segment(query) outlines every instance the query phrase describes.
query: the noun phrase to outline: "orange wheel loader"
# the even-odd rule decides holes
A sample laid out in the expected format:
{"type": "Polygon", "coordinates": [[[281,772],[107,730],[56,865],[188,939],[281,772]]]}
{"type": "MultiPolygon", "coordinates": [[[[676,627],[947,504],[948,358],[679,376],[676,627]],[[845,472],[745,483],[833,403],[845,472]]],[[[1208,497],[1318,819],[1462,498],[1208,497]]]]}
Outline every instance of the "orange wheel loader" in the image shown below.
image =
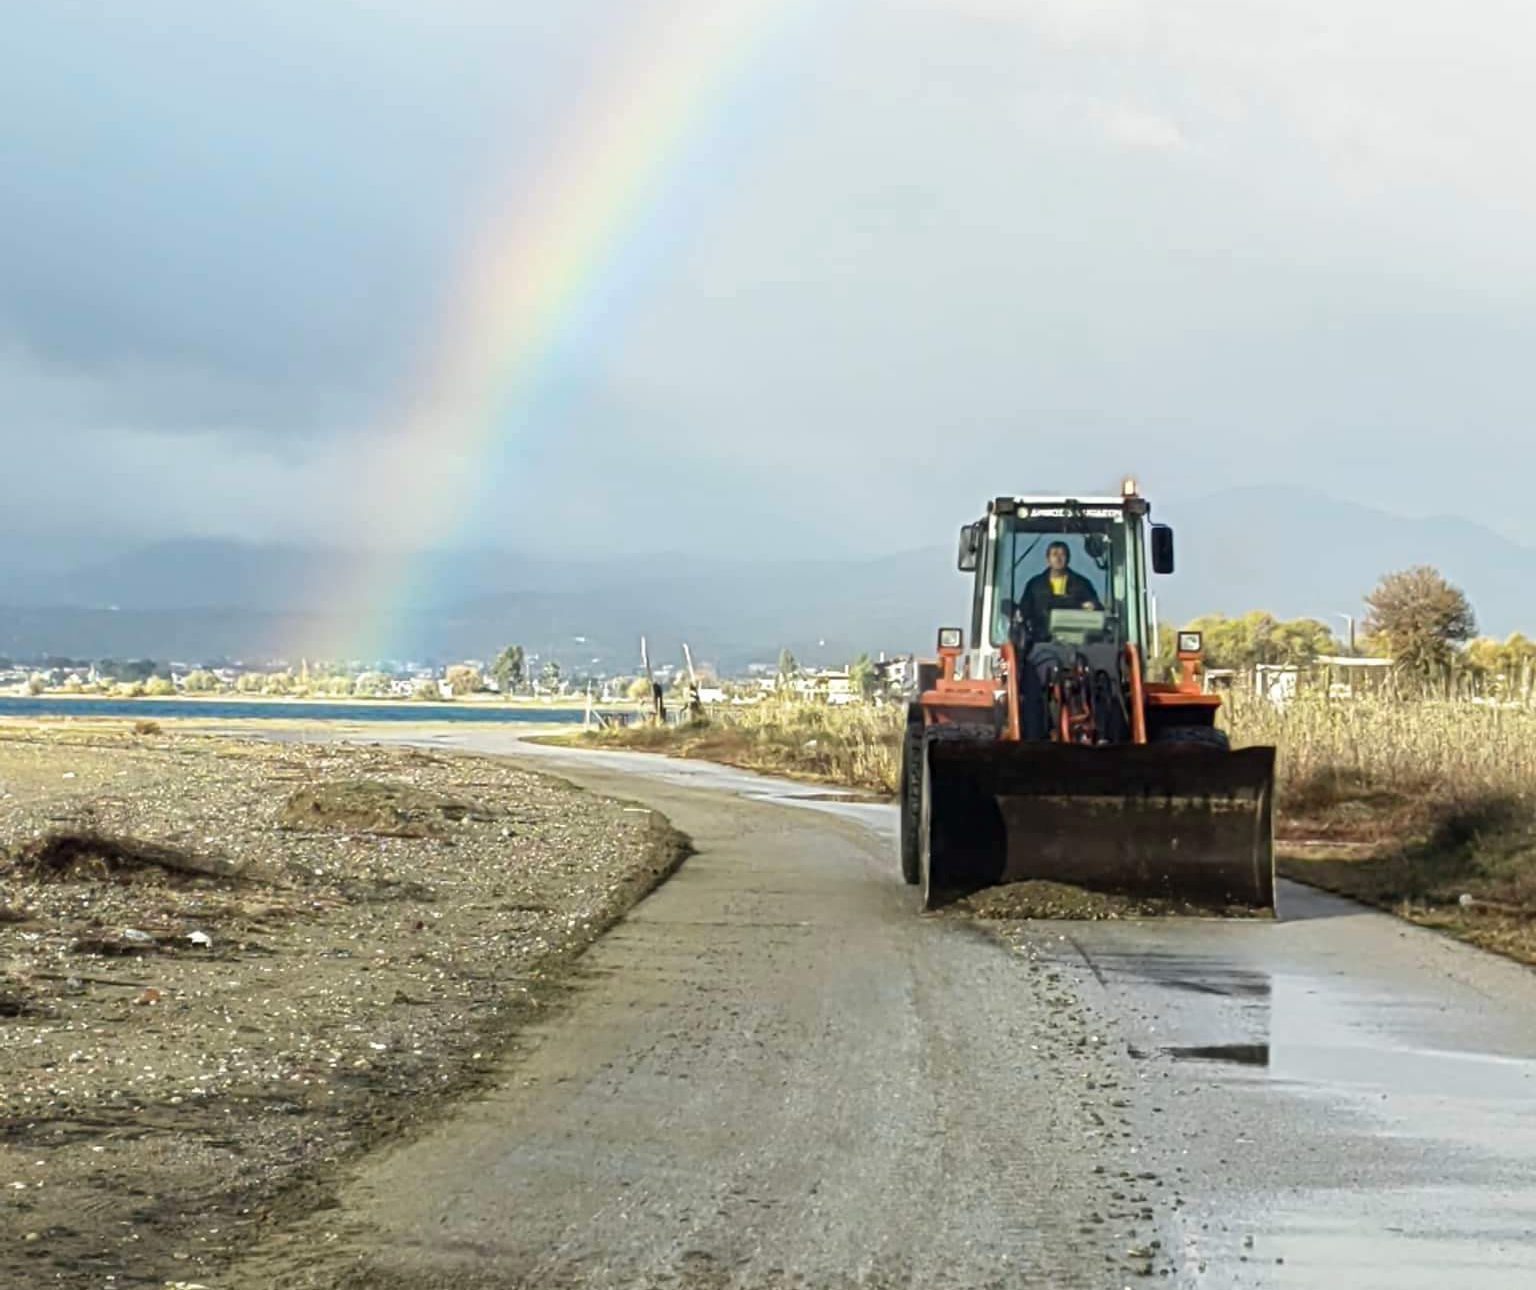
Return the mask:
{"type": "Polygon", "coordinates": [[[1210,908],[1274,906],[1272,799],[1276,750],[1265,746],[1233,750],[1215,721],[1221,699],[1202,690],[1199,633],[1178,633],[1179,679],[1161,684],[1148,678],[1148,661],[1157,636],[1148,574],[1174,570],[1173,530],[1150,521],[1150,506],[1128,479],[1119,497],[999,497],[983,519],[961,529],[959,569],[974,575],[969,646],[960,627],[938,632],[938,661],[919,664],[918,696],[909,706],[904,742],[900,806],[900,864],[906,882],[919,886],[925,910],[992,884],[1041,879],[1136,896],[1166,897],[1210,908]]]}

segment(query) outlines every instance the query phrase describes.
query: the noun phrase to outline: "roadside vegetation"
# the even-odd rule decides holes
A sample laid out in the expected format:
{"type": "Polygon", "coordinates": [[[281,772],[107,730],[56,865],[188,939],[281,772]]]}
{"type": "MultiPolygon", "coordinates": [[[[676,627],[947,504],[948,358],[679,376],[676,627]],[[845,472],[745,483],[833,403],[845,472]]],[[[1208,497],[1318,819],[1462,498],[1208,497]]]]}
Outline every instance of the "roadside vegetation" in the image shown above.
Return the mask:
{"type": "MultiPolygon", "coordinates": [[[[1464,700],[1394,695],[1334,698],[1304,690],[1285,707],[1240,693],[1228,697],[1223,720],[1237,745],[1272,744],[1279,749],[1276,821],[1282,874],[1359,899],[1495,950],[1536,963],[1536,708],[1464,700]]],[[[639,724],[576,736],[583,745],[660,752],[893,795],[898,789],[903,707],[898,703],[837,706],[782,696],[751,707],[715,709],[702,721],[667,727],[639,724]]]]}
{"type": "Polygon", "coordinates": [[[897,704],[836,706],[785,695],[750,706],[713,709],[705,719],[674,726],[640,724],[590,731],[575,738],[584,745],[666,753],[677,756],[706,759],[764,773],[790,776],[888,794],[897,792],[903,709],[897,704]]]}
{"type": "Polygon", "coordinates": [[[1238,744],[1273,744],[1280,750],[1277,827],[1281,874],[1392,910],[1403,917],[1536,963],[1536,707],[1448,698],[1383,696],[1343,700],[1303,694],[1283,707],[1253,697],[1238,697],[1227,705],[1228,724],[1238,744]]]}

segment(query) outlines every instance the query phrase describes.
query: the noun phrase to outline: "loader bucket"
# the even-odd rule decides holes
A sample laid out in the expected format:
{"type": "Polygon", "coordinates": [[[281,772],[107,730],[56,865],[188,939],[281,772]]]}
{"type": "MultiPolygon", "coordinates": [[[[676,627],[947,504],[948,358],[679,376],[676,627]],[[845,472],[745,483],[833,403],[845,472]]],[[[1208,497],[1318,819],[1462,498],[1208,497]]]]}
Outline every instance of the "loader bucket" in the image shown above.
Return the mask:
{"type": "Polygon", "coordinates": [[[932,909],[964,894],[998,883],[1042,879],[1129,896],[1166,898],[1217,909],[1231,906],[1274,907],[1272,798],[1275,755],[1274,748],[1223,749],[1150,744],[1096,747],[1004,741],[986,736],[929,741],[920,830],[924,862],[924,906],[932,909]]]}

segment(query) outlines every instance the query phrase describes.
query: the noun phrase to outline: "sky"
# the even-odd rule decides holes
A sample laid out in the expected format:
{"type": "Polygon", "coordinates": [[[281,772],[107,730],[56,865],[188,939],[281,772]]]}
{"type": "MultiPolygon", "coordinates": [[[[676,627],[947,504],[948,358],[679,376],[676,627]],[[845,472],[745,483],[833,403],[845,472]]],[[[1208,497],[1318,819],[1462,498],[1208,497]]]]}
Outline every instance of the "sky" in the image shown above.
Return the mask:
{"type": "Polygon", "coordinates": [[[545,552],[661,551],[843,556],[940,542],[997,493],[1106,488],[1130,471],[1165,505],[1244,484],[1299,484],[1400,514],[1458,514],[1534,545],[1536,274],[1536,6],[1504,0],[548,0],[304,0],[221,6],[195,0],[61,1],[12,9],[0,49],[0,444],[8,469],[0,541],[33,550],[190,537],[400,547],[472,545],[545,552]],[[534,288],[568,264],[552,304],[534,288]]]}

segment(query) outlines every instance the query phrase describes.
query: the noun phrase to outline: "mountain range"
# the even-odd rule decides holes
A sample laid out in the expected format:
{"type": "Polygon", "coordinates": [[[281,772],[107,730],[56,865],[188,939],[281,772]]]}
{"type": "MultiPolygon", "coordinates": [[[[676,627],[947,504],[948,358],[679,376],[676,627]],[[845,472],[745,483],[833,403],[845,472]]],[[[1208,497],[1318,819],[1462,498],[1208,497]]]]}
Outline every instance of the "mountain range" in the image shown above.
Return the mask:
{"type": "MultiPolygon", "coordinates": [[[[954,568],[953,531],[967,516],[905,522],[890,555],[873,558],[781,561],[734,558],[728,550],[565,560],[485,550],[442,552],[426,557],[417,584],[429,588],[401,621],[389,650],[400,659],[487,658],[508,641],[571,666],[628,672],[638,666],[638,636],[648,634],[656,658],[671,659],[686,639],[697,657],[733,671],[789,648],[804,662],[833,663],[861,652],[928,650],[939,623],[965,622],[967,582],[954,568]],[[904,549],[914,536],[943,536],[917,549],[904,549]]],[[[1363,597],[1384,573],[1420,563],[1433,565],[1466,591],[1487,634],[1536,629],[1536,551],[1462,517],[1401,517],[1302,488],[1236,489],[1157,511],[1178,533],[1179,572],[1156,583],[1163,621],[1264,608],[1282,617],[1317,616],[1342,633],[1342,615],[1361,615],[1363,597]]],[[[327,585],[343,585],[364,567],[358,552],[183,539],[96,555],[41,573],[25,546],[0,550],[0,655],[262,660],[292,657],[299,642],[323,632],[335,610],[297,598],[323,568],[327,585]]]]}

